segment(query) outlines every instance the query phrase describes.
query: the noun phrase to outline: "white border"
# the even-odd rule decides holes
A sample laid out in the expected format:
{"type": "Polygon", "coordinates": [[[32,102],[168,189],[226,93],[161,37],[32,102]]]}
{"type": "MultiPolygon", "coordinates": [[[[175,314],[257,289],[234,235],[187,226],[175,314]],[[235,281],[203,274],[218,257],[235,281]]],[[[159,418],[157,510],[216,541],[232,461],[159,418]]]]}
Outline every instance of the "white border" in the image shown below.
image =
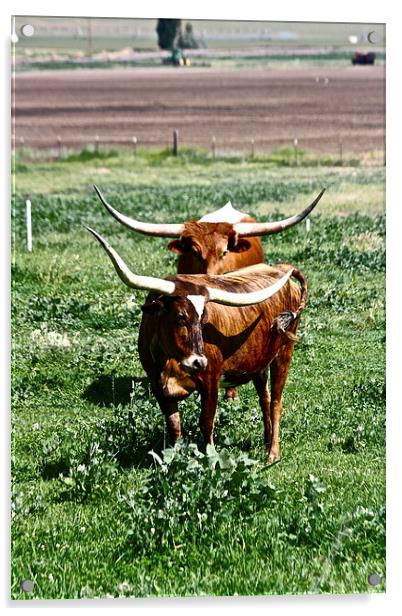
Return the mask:
{"type": "Polygon", "coordinates": [[[0,557],[0,576],[2,607],[20,613],[24,608],[36,611],[45,608],[74,610],[74,614],[83,614],[86,609],[103,609],[112,613],[117,609],[146,613],[175,614],[190,610],[196,615],[210,609],[226,612],[251,608],[255,614],[266,613],[271,609],[280,609],[285,616],[294,611],[312,616],[325,610],[327,614],[342,612],[365,616],[376,615],[382,609],[391,610],[400,606],[400,591],[402,587],[402,545],[399,525],[402,521],[400,443],[402,435],[401,404],[397,386],[398,370],[402,365],[400,316],[401,294],[398,290],[399,274],[396,264],[400,257],[396,248],[401,241],[400,208],[397,199],[402,162],[400,141],[402,136],[400,117],[401,89],[399,84],[401,24],[395,2],[389,0],[372,3],[365,0],[322,2],[288,0],[281,3],[265,3],[255,0],[239,3],[204,0],[200,3],[174,0],[170,3],[154,0],[142,4],[119,0],[103,4],[90,0],[84,3],[76,0],[53,2],[6,1],[1,4],[1,28],[3,88],[2,100],[6,101],[1,117],[5,138],[2,149],[3,163],[0,168],[3,191],[0,232],[2,297],[0,326],[2,361],[0,389],[3,397],[1,407],[3,420],[2,433],[2,508],[3,551],[0,557]],[[387,485],[388,493],[387,594],[381,595],[225,598],[164,600],[75,601],[11,603],[7,600],[9,591],[8,524],[9,454],[9,384],[8,373],[9,356],[8,309],[9,291],[9,157],[10,131],[9,62],[10,14],[23,15],[44,15],[132,17],[177,17],[197,19],[246,19],[287,21],[323,21],[387,23],[387,232],[387,318],[388,326],[387,347],[388,363],[387,376],[388,380],[387,485]]]}
{"type": "Polygon", "coordinates": [[[289,0],[285,3],[272,3],[265,5],[258,0],[248,0],[247,5],[240,3],[236,4],[228,0],[217,2],[213,0],[204,0],[199,3],[182,0],[173,0],[169,3],[159,0],[151,0],[146,3],[134,3],[127,0],[116,0],[112,3],[100,3],[93,0],[88,0],[84,3],[77,0],[66,1],[61,0],[56,4],[50,0],[31,2],[27,0],[15,0],[10,4],[12,13],[16,15],[79,16],[156,18],[161,17],[177,17],[197,19],[206,19],[288,21],[317,21],[379,23],[387,21],[397,13],[391,0],[386,0],[381,3],[370,3],[359,0],[352,2],[345,0],[329,3],[307,0],[300,2],[296,0],[289,0]]]}

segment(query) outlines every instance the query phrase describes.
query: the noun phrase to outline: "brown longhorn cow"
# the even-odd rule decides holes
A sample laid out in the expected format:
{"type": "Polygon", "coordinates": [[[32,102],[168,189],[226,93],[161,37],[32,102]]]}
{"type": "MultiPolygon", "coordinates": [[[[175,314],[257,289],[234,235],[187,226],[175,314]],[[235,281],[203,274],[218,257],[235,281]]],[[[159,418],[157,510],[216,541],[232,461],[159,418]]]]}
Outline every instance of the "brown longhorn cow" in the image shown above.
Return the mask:
{"type": "Polygon", "coordinates": [[[116,252],[98,233],[89,229],[108,254],[120,278],[128,287],[151,290],[144,305],[138,345],[140,360],[149,378],[153,392],[165,417],[168,433],[172,444],[182,437],[178,402],[197,390],[201,397],[200,427],[206,443],[213,444],[213,433],[219,386],[244,384],[252,380],[258,394],[263,416],[266,449],[269,463],[279,461],[279,423],[282,410],[282,395],[294,349],[295,337],[301,314],[307,299],[307,283],[301,272],[285,264],[276,267],[260,264],[222,275],[178,275],[163,279],[134,275],[116,252]],[[271,397],[267,391],[268,369],[270,373],[271,397]],[[301,284],[301,288],[289,279],[295,277],[301,284]]]}
{"type": "Polygon", "coordinates": [[[120,213],[108,203],[99,189],[94,187],[101,201],[110,214],[118,221],[124,225],[138,232],[148,235],[177,238],[168,243],[168,248],[178,255],[177,273],[182,274],[220,274],[236,270],[251,265],[264,262],[264,256],[260,236],[278,233],[299,223],[309,215],[321,198],[326,189],[322,190],[316,199],[300,213],[283,220],[275,222],[257,222],[247,214],[234,209],[230,202],[218,210],[203,217],[197,221],[189,221],[183,224],[174,224],[145,223],[131,218],[120,213]]]}

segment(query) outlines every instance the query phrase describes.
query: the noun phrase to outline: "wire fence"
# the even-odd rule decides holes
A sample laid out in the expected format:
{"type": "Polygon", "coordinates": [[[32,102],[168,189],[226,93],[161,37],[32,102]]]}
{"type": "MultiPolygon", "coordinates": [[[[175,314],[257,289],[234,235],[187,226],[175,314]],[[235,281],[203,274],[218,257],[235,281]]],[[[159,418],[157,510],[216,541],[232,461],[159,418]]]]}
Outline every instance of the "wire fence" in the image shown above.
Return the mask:
{"type": "Polygon", "coordinates": [[[146,138],[135,135],[125,136],[102,135],[97,133],[92,136],[73,136],[59,135],[55,138],[25,140],[22,136],[13,138],[13,150],[21,157],[40,159],[62,159],[83,151],[106,156],[109,150],[131,151],[135,154],[140,151],[161,149],[170,150],[173,156],[178,156],[181,152],[193,149],[208,152],[213,159],[232,155],[250,158],[268,157],[286,159],[289,164],[308,166],[308,165],[327,164],[346,165],[369,164],[383,167],[386,163],[384,145],[367,152],[357,152],[354,147],[354,142],[349,142],[343,139],[326,140],[326,151],[315,147],[314,138],[300,138],[296,136],[269,139],[246,136],[234,138],[212,134],[197,140],[183,138],[180,130],[174,129],[166,138],[165,143],[159,138],[146,138]]]}

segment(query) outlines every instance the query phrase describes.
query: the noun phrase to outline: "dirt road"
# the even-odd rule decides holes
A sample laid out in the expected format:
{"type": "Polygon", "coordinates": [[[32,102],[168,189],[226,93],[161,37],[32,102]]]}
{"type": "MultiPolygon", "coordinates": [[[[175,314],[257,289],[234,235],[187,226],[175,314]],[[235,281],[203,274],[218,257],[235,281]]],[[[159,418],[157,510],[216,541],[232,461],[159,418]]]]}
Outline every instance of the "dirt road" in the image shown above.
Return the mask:
{"type": "Polygon", "coordinates": [[[22,137],[26,147],[47,149],[57,147],[58,135],[65,146],[79,148],[93,143],[97,134],[101,143],[129,144],[134,136],[138,139],[138,145],[164,147],[171,143],[173,129],[179,129],[181,144],[209,147],[215,135],[217,150],[242,151],[249,149],[254,138],[256,151],[265,151],[280,145],[293,145],[293,139],[297,136],[300,147],[325,152],[337,152],[342,139],[344,152],[361,153],[383,149],[385,129],[385,67],[350,67],[344,69],[254,70],[221,70],[195,67],[185,68],[166,67],[146,69],[52,71],[16,74],[13,110],[15,114],[15,146],[20,146],[22,137]]]}

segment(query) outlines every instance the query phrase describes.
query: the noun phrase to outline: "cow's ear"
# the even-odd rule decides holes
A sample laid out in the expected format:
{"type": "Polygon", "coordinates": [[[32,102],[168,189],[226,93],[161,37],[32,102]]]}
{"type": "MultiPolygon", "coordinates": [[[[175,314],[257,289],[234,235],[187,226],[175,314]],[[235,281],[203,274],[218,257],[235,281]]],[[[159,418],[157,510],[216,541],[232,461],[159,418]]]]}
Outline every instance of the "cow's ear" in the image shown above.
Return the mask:
{"type": "Polygon", "coordinates": [[[181,240],[182,239],[175,239],[168,243],[168,249],[173,252],[177,254],[182,254],[183,252],[183,246],[181,240]]]}
{"type": "Polygon", "coordinates": [[[250,241],[244,238],[239,238],[237,233],[234,232],[230,234],[228,241],[228,250],[232,252],[238,253],[243,252],[249,249],[251,245],[250,241]]]}
{"type": "Polygon", "coordinates": [[[251,247],[251,244],[249,240],[243,238],[239,238],[233,248],[231,248],[231,251],[238,253],[246,251],[251,247]]]}
{"type": "Polygon", "coordinates": [[[163,303],[161,299],[157,299],[147,303],[140,307],[143,313],[156,316],[161,314],[165,308],[163,303]]]}
{"type": "Polygon", "coordinates": [[[208,320],[208,310],[206,305],[204,308],[204,310],[201,319],[201,326],[202,328],[207,324],[208,320]]]}
{"type": "Polygon", "coordinates": [[[183,237],[180,238],[169,242],[168,246],[167,246],[169,250],[177,254],[182,254],[189,251],[192,247],[192,243],[190,239],[186,237],[182,238],[183,237]]]}

